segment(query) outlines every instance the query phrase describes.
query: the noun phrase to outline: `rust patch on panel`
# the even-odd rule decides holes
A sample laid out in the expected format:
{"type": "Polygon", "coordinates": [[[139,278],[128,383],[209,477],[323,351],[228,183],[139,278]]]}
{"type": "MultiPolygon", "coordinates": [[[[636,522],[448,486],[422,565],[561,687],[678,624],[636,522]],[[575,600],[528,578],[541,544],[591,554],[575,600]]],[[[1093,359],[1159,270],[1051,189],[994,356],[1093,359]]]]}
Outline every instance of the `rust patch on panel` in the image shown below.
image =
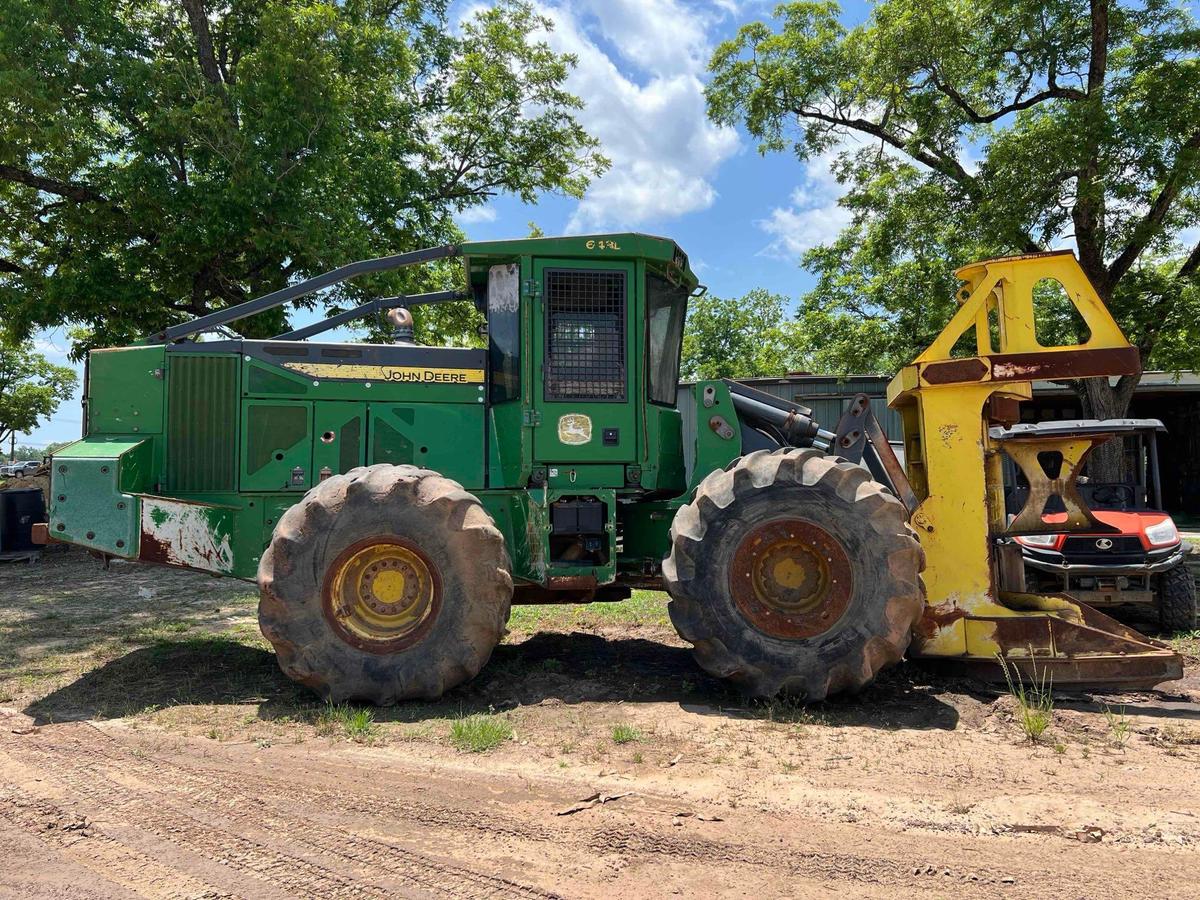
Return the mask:
{"type": "Polygon", "coordinates": [[[925,364],[921,370],[921,376],[928,384],[935,385],[959,383],[970,383],[982,381],[988,372],[988,365],[982,358],[971,358],[967,359],[925,364]]]}
{"type": "Polygon", "coordinates": [[[991,356],[993,381],[1025,381],[1038,379],[1104,377],[1136,373],[1140,371],[1140,359],[1137,349],[1132,347],[1073,350],[1054,352],[1000,354],[991,356]]]}

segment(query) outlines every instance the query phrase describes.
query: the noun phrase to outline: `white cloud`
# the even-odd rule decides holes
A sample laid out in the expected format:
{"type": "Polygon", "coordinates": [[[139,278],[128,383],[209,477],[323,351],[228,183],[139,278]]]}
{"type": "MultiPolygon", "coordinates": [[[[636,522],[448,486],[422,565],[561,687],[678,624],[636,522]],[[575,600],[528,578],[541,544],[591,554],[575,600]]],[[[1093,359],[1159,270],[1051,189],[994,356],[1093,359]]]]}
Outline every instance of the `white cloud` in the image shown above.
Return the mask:
{"type": "Polygon", "coordinates": [[[851,212],[838,204],[845,191],[844,186],[838,183],[831,170],[831,166],[842,148],[838,147],[805,161],[801,183],[791,193],[788,206],[775,206],[766,218],[755,222],[771,239],[770,243],[760,251],[760,255],[793,262],[808,250],[833,238],[851,221],[851,212]]]}
{"type": "Polygon", "coordinates": [[[546,39],[557,51],[574,53],[579,61],[566,86],[587,103],[579,118],[584,127],[602,142],[602,152],[612,160],[612,170],[593,183],[566,226],[569,232],[634,227],[659,222],[710,207],[717,196],[712,180],[720,164],[736,152],[740,143],[735,130],[715,127],[706,117],[701,78],[711,50],[706,30],[716,19],[672,0],[587,0],[541,7],[556,26],[546,39]]]}
{"type": "MultiPolygon", "coordinates": [[[[867,147],[891,157],[912,162],[900,151],[856,133],[846,133],[824,152],[804,161],[800,182],[790,195],[788,205],[773,207],[766,217],[754,223],[772,239],[757,255],[795,262],[802,254],[816,246],[833,240],[852,220],[852,212],[839,204],[849,188],[838,182],[833,172],[833,167],[842,153],[853,153],[867,147]]],[[[968,154],[968,165],[977,166],[979,157],[968,154]]]]}
{"type": "Polygon", "coordinates": [[[458,223],[463,224],[488,223],[497,220],[497,211],[493,206],[489,205],[471,207],[458,214],[455,218],[458,223]]]}

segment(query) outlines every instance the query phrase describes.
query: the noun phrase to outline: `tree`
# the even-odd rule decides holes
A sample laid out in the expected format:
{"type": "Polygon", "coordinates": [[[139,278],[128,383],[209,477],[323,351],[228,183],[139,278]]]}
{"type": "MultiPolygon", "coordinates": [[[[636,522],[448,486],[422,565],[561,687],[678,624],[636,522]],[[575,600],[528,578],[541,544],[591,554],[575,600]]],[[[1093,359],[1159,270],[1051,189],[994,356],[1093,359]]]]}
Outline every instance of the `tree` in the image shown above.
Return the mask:
{"type": "Polygon", "coordinates": [[[77,387],[77,376],[72,369],[52,364],[43,356],[35,352],[31,343],[18,341],[0,331],[0,448],[9,442],[14,434],[31,432],[43,420],[52,415],[61,402],[70,398],[77,387]]]}
{"type": "MultiPolygon", "coordinates": [[[[453,215],[507,191],[530,203],[547,191],[577,196],[608,164],[573,116],[582,103],[561,87],[575,61],[531,36],[551,25],[529,5],[509,0],[475,12],[458,26],[447,19],[447,0],[97,0],[88,4],[50,0],[0,0],[0,309],[16,334],[66,321],[91,330],[76,348],[117,344],[354,260],[458,241],[453,215]]],[[[460,265],[361,278],[324,296],[325,302],[345,307],[371,296],[452,287],[462,278],[460,265]]],[[[284,310],[239,325],[256,336],[284,331],[284,310]]],[[[469,312],[438,314],[450,332],[470,330],[469,312]]]]}
{"type": "MultiPolygon", "coordinates": [[[[790,149],[803,161],[831,152],[853,221],[840,235],[806,254],[803,263],[818,275],[817,287],[800,301],[801,330],[819,361],[838,370],[893,371],[921,351],[950,317],[955,267],[980,257],[1044,250],[1073,240],[1083,269],[1146,363],[1170,369],[1200,366],[1200,244],[1190,227],[1200,221],[1200,27],[1188,9],[1167,0],[1115,4],[1102,0],[880,0],[862,26],[845,28],[835,3],[790,3],[777,9],[777,28],[753,22],[713,53],[708,114],[720,124],[743,124],[766,152],[790,149]]],[[[1076,385],[1089,415],[1124,416],[1140,375],[1088,380],[1076,385]]],[[[1070,337],[1076,326],[1046,298],[1049,330],[1070,337]]]]}
{"type": "Polygon", "coordinates": [[[783,375],[796,369],[800,362],[795,322],[789,321],[786,314],[786,298],[756,288],[742,298],[732,299],[704,296],[690,301],[682,349],[681,376],[686,379],[733,378],[783,375]]]}

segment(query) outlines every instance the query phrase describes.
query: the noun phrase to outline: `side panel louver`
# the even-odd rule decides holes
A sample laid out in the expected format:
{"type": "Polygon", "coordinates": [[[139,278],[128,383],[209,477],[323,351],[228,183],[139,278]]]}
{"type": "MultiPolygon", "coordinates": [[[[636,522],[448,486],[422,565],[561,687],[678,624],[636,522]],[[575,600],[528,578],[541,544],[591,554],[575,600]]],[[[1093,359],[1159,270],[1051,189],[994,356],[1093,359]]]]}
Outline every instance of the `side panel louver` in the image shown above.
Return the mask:
{"type": "Polygon", "coordinates": [[[169,356],[167,456],[169,490],[173,492],[198,491],[236,491],[237,413],[237,358],[173,354],[169,356]]]}

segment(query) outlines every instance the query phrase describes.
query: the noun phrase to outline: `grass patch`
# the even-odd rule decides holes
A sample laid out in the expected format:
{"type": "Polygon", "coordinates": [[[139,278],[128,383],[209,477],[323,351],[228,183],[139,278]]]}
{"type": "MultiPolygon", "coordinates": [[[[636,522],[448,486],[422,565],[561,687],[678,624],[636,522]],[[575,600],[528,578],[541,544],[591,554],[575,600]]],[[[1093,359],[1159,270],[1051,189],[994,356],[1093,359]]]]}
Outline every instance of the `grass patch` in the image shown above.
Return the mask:
{"type": "Polygon", "coordinates": [[[1052,687],[1048,680],[1048,673],[1044,668],[1040,681],[1034,668],[1032,685],[1026,687],[1019,672],[1015,667],[1010,671],[1008,664],[1003,658],[998,656],[1003,668],[1009,692],[1016,703],[1016,720],[1022,732],[1030,743],[1038,744],[1053,720],[1053,700],[1051,694],[1052,687]]]}
{"type": "Polygon", "coordinates": [[[670,622],[667,610],[668,596],[662,591],[636,590],[629,599],[623,601],[582,604],[519,605],[514,607],[508,624],[511,631],[529,634],[541,631],[559,631],[602,627],[608,625],[625,625],[661,628],[670,628],[670,622]]]}
{"type": "Polygon", "coordinates": [[[356,707],[349,704],[328,704],[318,710],[313,720],[316,732],[322,736],[341,737],[360,743],[374,743],[379,735],[379,727],[375,720],[375,711],[367,707],[356,707]]]}
{"type": "Polygon", "coordinates": [[[639,742],[644,739],[641,731],[635,727],[627,723],[620,723],[612,726],[611,735],[613,742],[617,744],[624,744],[634,742],[639,742]]]}
{"type": "Polygon", "coordinates": [[[451,724],[450,736],[451,742],[459,751],[476,752],[486,752],[513,738],[513,728],[508,720],[500,716],[479,713],[456,719],[451,724]]]}

